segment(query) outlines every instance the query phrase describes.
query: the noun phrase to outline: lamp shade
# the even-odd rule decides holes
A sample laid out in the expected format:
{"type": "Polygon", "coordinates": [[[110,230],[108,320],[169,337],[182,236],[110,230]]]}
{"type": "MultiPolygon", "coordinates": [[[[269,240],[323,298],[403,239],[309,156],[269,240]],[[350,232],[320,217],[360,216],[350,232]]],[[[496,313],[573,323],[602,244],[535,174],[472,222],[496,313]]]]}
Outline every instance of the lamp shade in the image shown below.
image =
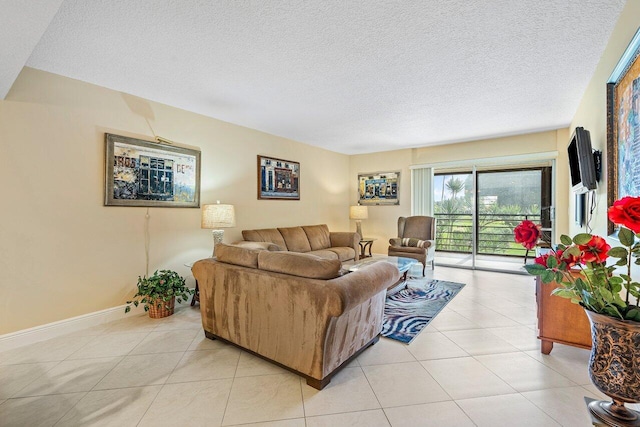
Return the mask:
{"type": "Polygon", "coordinates": [[[351,219],[358,220],[367,219],[368,217],[368,207],[366,206],[357,205],[355,206],[350,206],[350,211],[349,218],[351,219]]]}
{"type": "Polygon", "coordinates": [[[202,211],[201,228],[208,229],[229,228],[236,227],[235,210],[233,205],[221,204],[215,204],[203,205],[202,211]]]}

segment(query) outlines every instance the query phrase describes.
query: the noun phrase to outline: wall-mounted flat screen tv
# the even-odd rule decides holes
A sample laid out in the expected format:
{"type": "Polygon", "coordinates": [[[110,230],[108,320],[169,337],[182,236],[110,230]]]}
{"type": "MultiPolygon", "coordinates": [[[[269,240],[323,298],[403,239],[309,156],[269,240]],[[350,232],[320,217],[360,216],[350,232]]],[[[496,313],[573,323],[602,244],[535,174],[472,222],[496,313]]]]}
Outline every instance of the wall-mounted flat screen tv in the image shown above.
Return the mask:
{"type": "Polygon", "coordinates": [[[576,193],[585,193],[596,188],[597,179],[596,174],[596,169],[589,131],[581,127],[577,127],[572,135],[568,148],[568,153],[572,190],[576,193]]]}

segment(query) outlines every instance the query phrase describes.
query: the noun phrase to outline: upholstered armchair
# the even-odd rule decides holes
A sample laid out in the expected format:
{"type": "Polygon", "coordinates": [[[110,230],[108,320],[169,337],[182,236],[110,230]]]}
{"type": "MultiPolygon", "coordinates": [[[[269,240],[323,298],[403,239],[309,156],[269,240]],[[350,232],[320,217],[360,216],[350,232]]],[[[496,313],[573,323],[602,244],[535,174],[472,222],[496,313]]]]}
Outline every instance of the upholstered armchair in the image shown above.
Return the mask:
{"type": "Polygon", "coordinates": [[[436,218],[427,216],[412,216],[398,218],[398,238],[393,238],[389,240],[390,245],[388,249],[388,255],[415,259],[423,264],[423,277],[424,275],[427,262],[431,261],[432,267],[434,269],[435,248],[436,218]]]}

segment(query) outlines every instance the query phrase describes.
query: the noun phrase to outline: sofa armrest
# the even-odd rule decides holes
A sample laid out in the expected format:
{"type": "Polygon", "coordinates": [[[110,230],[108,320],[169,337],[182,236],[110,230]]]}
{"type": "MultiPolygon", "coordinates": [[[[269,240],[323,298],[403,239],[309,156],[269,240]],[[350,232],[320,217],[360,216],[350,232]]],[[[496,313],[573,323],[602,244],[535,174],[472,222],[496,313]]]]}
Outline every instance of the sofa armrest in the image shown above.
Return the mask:
{"type": "Polygon", "coordinates": [[[355,261],[358,261],[360,252],[359,243],[361,239],[360,235],[355,232],[330,232],[330,239],[331,247],[350,247],[354,249],[355,253],[355,261]]]}
{"type": "Polygon", "coordinates": [[[427,248],[427,259],[429,260],[434,259],[435,256],[436,246],[435,240],[429,240],[430,244],[427,248]]]}
{"type": "Polygon", "coordinates": [[[341,305],[337,310],[332,310],[334,316],[338,316],[346,312],[385,290],[399,280],[400,274],[398,270],[393,264],[386,262],[377,262],[353,272],[346,274],[338,278],[327,281],[326,283],[330,290],[334,290],[339,297],[341,305]]]}

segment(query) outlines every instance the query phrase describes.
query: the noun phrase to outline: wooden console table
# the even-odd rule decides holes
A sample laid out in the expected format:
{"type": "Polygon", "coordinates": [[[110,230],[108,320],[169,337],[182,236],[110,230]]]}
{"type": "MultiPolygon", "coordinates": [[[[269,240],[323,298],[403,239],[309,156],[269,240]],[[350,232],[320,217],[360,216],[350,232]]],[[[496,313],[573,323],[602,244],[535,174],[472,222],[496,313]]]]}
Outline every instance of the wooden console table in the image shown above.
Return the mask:
{"type": "Polygon", "coordinates": [[[582,306],[573,303],[568,299],[551,295],[552,290],[559,286],[554,282],[543,284],[540,277],[536,277],[536,298],[538,309],[538,337],[541,341],[541,353],[550,354],[554,342],[587,349],[591,349],[592,343],[591,339],[590,324],[582,306]]]}

